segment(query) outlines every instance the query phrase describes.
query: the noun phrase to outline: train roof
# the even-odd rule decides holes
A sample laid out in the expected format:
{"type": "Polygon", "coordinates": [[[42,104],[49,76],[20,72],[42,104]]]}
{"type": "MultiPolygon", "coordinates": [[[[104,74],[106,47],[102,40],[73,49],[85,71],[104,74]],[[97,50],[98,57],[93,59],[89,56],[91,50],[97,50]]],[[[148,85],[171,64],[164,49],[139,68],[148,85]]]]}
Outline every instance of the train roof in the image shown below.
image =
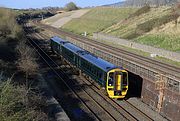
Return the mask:
{"type": "Polygon", "coordinates": [[[116,66],[115,65],[100,58],[85,50],[71,43],[68,43],[64,45],[63,46],[70,50],[74,53],[78,54],[80,56],[84,59],[98,67],[106,72],[108,72],[110,69],[118,67],[116,66]]]}
{"type": "Polygon", "coordinates": [[[63,42],[63,46],[68,49],[74,53],[75,53],[80,56],[84,59],[98,67],[104,71],[107,72],[111,69],[116,68],[118,67],[113,64],[100,58],[89,52],[71,43],[56,36],[55,36],[52,38],[50,39],[57,43],[62,44],[63,42]]]}
{"type": "Polygon", "coordinates": [[[117,68],[117,66],[115,66],[115,65],[111,63],[96,56],[90,53],[86,54],[81,54],[81,57],[90,62],[91,63],[92,63],[98,67],[106,72],[107,72],[112,69],[117,68]]]}
{"type": "Polygon", "coordinates": [[[50,39],[59,44],[60,44],[68,42],[68,41],[65,40],[58,37],[59,36],[55,36],[50,39]]]}
{"type": "Polygon", "coordinates": [[[63,46],[70,50],[74,53],[77,53],[79,51],[85,51],[85,50],[71,43],[66,43],[68,44],[64,44],[63,46]]]}

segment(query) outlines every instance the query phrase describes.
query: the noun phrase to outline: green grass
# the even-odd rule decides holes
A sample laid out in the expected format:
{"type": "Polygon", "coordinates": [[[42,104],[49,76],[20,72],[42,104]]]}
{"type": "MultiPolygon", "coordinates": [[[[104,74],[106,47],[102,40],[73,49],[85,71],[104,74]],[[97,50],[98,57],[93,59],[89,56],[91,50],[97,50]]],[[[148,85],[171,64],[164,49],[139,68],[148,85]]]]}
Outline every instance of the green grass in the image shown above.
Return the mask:
{"type": "Polygon", "coordinates": [[[141,36],[136,39],[137,42],[148,45],[160,48],[162,48],[172,51],[180,52],[180,37],[171,35],[172,36],[168,35],[158,34],[157,35],[153,34],[149,34],[147,35],[141,36]]]}
{"type": "Polygon", "coordinates": [[[154,58],[160,61],[165,63],[172,64],[175,66],[176,66],[180,67],[180,62],[173,61],[169,59],[162,57],[157,56],[154,58]]]}
{"type": "MultiPolygon", "coordinates": [[[[150,53],[135,49],[120,45],[116,44],[116,43],[103,40],[96,40],[99,41],[108,45],[110,45],[117,48],[123,49],[136,54],[139,55],[147,57],[150,57],[150,53]]],[[[172,65],[180,67],[180,62],[173,61],[169,59],[163,57],[157,56],[153,59],[155,59],[165,63],[172,64],[172,65]]]]}
{"type": "MultiPolygon", "coordinates": [[[[62,27],[66,30],[77,34],[81,34],[85,32],[86,32],[91,36],[93,32],[101,32],[109,34],[118,37],[126,39],[132,39],[140,43],[145,44],[156,47],[161,48],[168,50],[177,52],[180,51],[180,33],[176,32],[176,34],[171,34],[174,32],[170,32],[170,28],[169,30],[167,26],[165,30],[158,32],[159,30],[160,29],[168,23],[175,20],[178,16],[173,16],[172,12],[172,8],[168,7],[151,8],[147,7],[143,7],[139,9],[135,8],[95,8],[91,10],[83,16],[81,18],[75,19],[74,19],[62,27]],[[157,28],[157,32],[152,33],[152,31],[156,28],[157,28]],[[141,10],[145,9],[147,9],[145,12],[141,10]]],[[[171,29],[173,31],[174,28],[172,26],[171,29]]]]}
{"type": "MultiPolygon", "coordinates": [[[[170,13],[170,12],[169,8],[151,8],[149,12],[145,13],[142,14],[138,16],[130,17],[121,21],[118,23],[110,27],[105,29],[103,32],[106,33],[119,37],[127,39],[132,39],[137,37],[141,35],[137,34],[137,36],[135,36],[134,37],[135,33],[141,33],[140,31],[137,31],[138,25],[144,26],[148,26],[149,25],[149,21],[151,21],[155,19],[161,18],[161,17],[165,16],[170,13]],[[133,35],[133,38],[131,34],[131,32],[133,35]]],[[[132,14],[132,12],[130,16],[134,15],[132,14]]],[[[135,12],[136,14],[136,11],[135,12]]]]}
{"type": "Polygon", "coordinates": [[[150,11],[150,9],[151,9],[149,5],[145,5],[145,6],[139,9],[129,16],[130,17],[140,16],[141,15],[150,11]]]}
{"type": "Polygon", "coordinates": [[[150,53],[139,50],[135,49],[125,46],[117,44],[117,43],[104,40],[95,40],[101,42],[108,45],[118,48],[123,49],[130,52],[140,55],[144,56],[149,57],[150,53]]]}
{"type": "Polygon", "coordinates": [[[116,23],[128,17],[136,8],[95,8],[93,9],[92,9],[87,13],[80,18],[71,20],[69,23],[65,24],[62,28],[69,31],[79,34],[81,34],[85,32],[85,31],[90,35],[92,35],[93,32],[98,32],[102,31],[108,27],[111,26],[116,23]]]}
{"type": "Polygon", "coordinates": [[[152,30],[153,28],[162,26],[163,25],[164,25],[169,22],[177,20],[178,16],[176,15],[177,16],[170,14],[166,15],[165,15],[161,17],[152,19],[138,25],[137,26],[137,30],[141,31],[142,34],[146,32],[148,32],[152,30]]]}
{"type": "MultiPolygon", "coordinates": [[[[175,26],[175,20],[176,20],[178,16],[172,13],[173,9],[169,7],[161,7],[157,8],[152,8],[145,13],[138,14],[138,16],[132,16],[133,14],[128,18],[102,31],[104,33],[118,37],[131,40],[135,40],[137,42],[148,45],[172,51],[179,52],[180,50],[180,26],[179,22],[177,26],[175,26]]],[[[138,9],[137,11],[134,13],[137,13],[138,9]]]]}
{"type": "Polygon", "coordinates": [[[13,85],[11,80],[10,79],[6,81],[2,80],[0,80],[0,117],[1,121],[28,121],[37,120],[41,118],[43,121],[43,112],[40,112],[39,110],[40,106],[36,106],[38,101],[39,102],[41,102],[41,98],[40,97],[35,95],[35,93],[30,90],[27,91],[25,87],[21,86],[13,85]],[[36,100],[37,102],[35,102],[36,100]]]}

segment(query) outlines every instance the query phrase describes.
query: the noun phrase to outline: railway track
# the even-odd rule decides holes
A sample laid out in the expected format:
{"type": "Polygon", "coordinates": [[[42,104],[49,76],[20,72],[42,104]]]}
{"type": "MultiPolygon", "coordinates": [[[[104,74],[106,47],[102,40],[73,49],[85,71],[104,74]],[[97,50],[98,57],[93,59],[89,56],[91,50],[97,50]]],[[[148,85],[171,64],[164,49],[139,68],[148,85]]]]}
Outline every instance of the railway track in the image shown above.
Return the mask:
{"type": "Polygon", "coordinates": [[[119,112],[125,114],[127,113],[127,117],[129,113],[128,111],[130,111],[126,109],[127,107],[132,109],[130,109],[131,111],[131,115],[133,114],[134,117],[139,117],[138,120],[147,121],[153,121],[153,118],[150,117],[146,114],[137,108],[132,104],[126,100],[122,100],[120,101],[109,98],[105,96],[104,95],[102,91],[103,90],[100,90],[98,86],[93,83],[93,81],[83,79],[82,81],[86,84],[90,86],[91,90],[95,92],[106,101],[109,102],[109,105],[117,110],[119,110],[119,112]],[[125,106],[124,104],[123,106],[118,103],[120,102],[124,102],[123,103],[127,105],[125,106]]]}
{"type": "MultiPolygon", "coordinates": [[[[76,35],[72,33],[63,31],[64,30],[57,29],[53,27],[46,25],[40,24],[40,25],[43,29],[47,29],[55,33],[65,36],[67,36],[71,38],[93,47],[98,48],[104,51],[105,52],[107,52],[117,56],[121,56],[126,59],[129,60],[133,60],[134,62],[144,66],[152,69],[156,71],[157,72],[163,73],[165,75],[170,75],[174,77],[180,78],[179,72],[180,74],[180,68],[169,64],[164,63],[148,57],[146,57],[129,52],[123,49],[118,48],[110,46],[100,42],[90,39],[80,36],[76,35]]],[[[38,25],[39,27],[39,24],[38,25]]]]}
{"type": "MultiPolygon", "coordinates": [[[[85,88],[84,90],[86,93],[87,94],[92,98],[94,98],[92,99],[98,103],[103,101],[105,102],[109,102],[106,104],[104,104],[100,106],[103,107],[103,105],[107,108],[105,109],[106,108],[103,109],[107,111],[111,109],[110,113],[116,114],[114,118],[115,119],[123,119],[123,115],[125,117],[128,117],[127,120],[140,120],[149,121],[154,120],[141,111],[127,101],[122,101],[127,105],[133,109],[131,109],[132,112],[131,113],[127,112],[129,111],[124,108],[126,107],[124,107],[119,104],[118,105],[118,101],[113,100],[103,95],[105,94],[101,93],[100,93],[97,86],[93,85],[93,87],[91,86],[89,85],[94,83],[92,82],[87,82],[87,79],[86,81],[84,80],[80,80],[82,81],[78,82],[79,84],[82,83],[82,85],[88,85],[91,87],[86,87],[91,89],[86,90],[85,88]],[[97,100],[97,96],[94,95],[98,94],[99,98],[97,100]],[[113,111],[113,109],[117,111],[118,112],[113,111]],[[133,111],[134,112],[133,115],[132,114],[133,111]],[[136,118],[137,117],[139,118],[136,118]]],[[[42,39],[48,39],[46,40],[50,39],[45,35],[42,34],[37,36],[41,38],[42,39]]],[[[79,87],[82,88],[84,87],[79,87]]]]}
{"type": "MultiPolygon", "coordinates": [[[[132,120],[130,121],[137,120],[146,120],[148,121],[153,120],[153,119],[149,117],[145,114],[142,113],[140,114],[138,109],[136,109],[137,114],[140,115],[141,118],[139,119],[134,116],[124,108],[121,106],[115,101],[106,97],[101,93],[98,92],[98,89],[94,89],[98,87],[93,86],[92,88],[90,85],[91,89],[89,90],[87,90],[83,89],[85,94],[80,93],[78,94],[77,94],[78,92],[75,90],[80,90],[84,87],[82,87],[78,84],[72,89],[71,90],[75,92],[73,93],[77,95],[77,97],[81,97],[79,95],[86,95],[86,98],[84,99],[79,98],[84,103],[86,102],[82,100],[90,100],[91,98],[91,102],[94,102],[90,105],[91,104],[83,104],[95,115],[96,119],[101,120],[108,120],[106,119],[115,120],[120,120],[118,119],[125,120],[132,120]],[[92,106],[97,108],[98,107],[102,109],[99,112],[101,114],[103,113],[101,112],[102,110],[106,111],[102,114],[107,114],[107,115],[112,118],[105,117],[107,118],[101,117],[96,116],[96,114],[98,114],[98,110],[94,111],[94,114],[91,108],[90,110],[89,108],[92,107],[92,106]],[[104,105],[99,105],[99,100],[96,100],[97,97],[95,97],[91,94],[88,92],[92,92],[92,91],[100,96],[102,102],[103,101],[109,102],[103,106],[104,105]],[[114,109],[115,111],[111,110],[113,109],[110,110],[110,107],[114,109]],[[114,116],[112,114],[112,112],[114,112],[113,114],[117,114],[114,116]],[[116,110],[118,112],[115,112],[116,110]],[[105,106],[106,108],[103,107],[105,106]],[[110,106],[107,106],[108,105],[110,106]]],[[[50,67],[57,75],[61,80],[64,80],[60,77],[62,76],[67,78],[65,79],[68,79],[67,75],[61,69],[61,72],[63,72],[61,76],[52,68],[50,64],[48,64],[47,60],[45,60],[46,62],[50,67]]],[[[73,85],[75,82],[71,81],[66,82],[65,82],[68,87],[70,88],[72,88],[68,86],[71,85],[73,85]],[[73,84],[68,84],[70,83],[74,82],[73,83],[73,84]]],[[[36,35],[36,38],[44,39],[45,35],[40,35],[36,35]]],[[[39,48],[39,45],[32,40],[31,41],[39,48]]],[[[87,84],[88,86],[88,82],[87,81],[83,81],[86,86],[87,84]]],[[[58,66],[51,58],[50,60],[57,66],[58,66]]],[[[45,53],[42,49],[40,50],[45,53]]],[[[47,36],[46,37],[46,39],[48,39],[47,36]]],[[[45,54],[46,55],[48,56],[49,55],[45,54]]],[[[49,58],[51,57],[47,57],[49,58]]],[[[81,82],[78,83],[81,83],[82,81],[81,82]]]]}
{"type": "MultiPolygon", "coordinates": [[[[102,106],[98,104],[100,103],[93,99],[95,98],[91,96],[84,90],[83,92],[82,90],[80,86],[81,85],[78,85],[74,86],[74,84],[73,80],[70,80],[63,70],[60,70],[60,72],[57,72],[51,65],[49,61],[51,60],[51,64],[52,63],[57,66],[58,66],[44,51],[40,48],[38,44],[31,39],[30,40],[31,42],[34,47],[38,48],[41,52],[39,52],[39,54],[43,59],[54,72],[65,84],[73,93],[73,94],[77,96],[78,98],[94,116],[96,120],[109,120],[113,121],[114,120],[116,121],[120,119],[123,120],[130,120],[134,121],[138,120],[136,118],[132,116],[127,117],[127,118],[121,114],[118,115],[120,116],[114,115],[110,112],[112,110],[107,110],[107,108],[105,108],[102,106]],[[44,55],[43,56],[40,54],[44,53],[44,55]],[[44,59],[45,54],[46,56],[44,59]],[[88,102],[85,101],[89,100],[88,101],[88,102]],[[46,59],[49,58],[48,60],[46,59]],[[79,91],[81,90],[82,92],[79,91]],[[68,80],[70,81],[67,81],[68,80]]],[[[37,35],[36,38],[38,38],[37,35]]]]}

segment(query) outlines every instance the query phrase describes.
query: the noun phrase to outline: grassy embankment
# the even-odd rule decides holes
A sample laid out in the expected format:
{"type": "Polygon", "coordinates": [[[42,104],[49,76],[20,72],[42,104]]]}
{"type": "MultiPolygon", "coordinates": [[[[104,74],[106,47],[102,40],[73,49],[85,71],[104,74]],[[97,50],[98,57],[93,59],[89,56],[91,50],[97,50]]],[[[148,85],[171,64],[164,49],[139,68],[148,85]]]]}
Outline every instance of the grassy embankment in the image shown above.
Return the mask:
{"type": "MultiPolygon", "coordinates": [[[[64,29],[78,34],[82,34],[84,31],[88,32],[91,36],[93,32],[100,32],[104,33],[129,40],[132,41],[157,47],[172,51],[179,52],[180,50],[180,26],[179,21],[175,21],[177,20],[179,15],[178,15],[180,8],[179,6],[171,7],[166,7],[152,8],[145,6],[147,7],[137,8],[118,8],[97,8],[93,9],[79,19],[75,19],[71,21],[62,27],[64,29]]],[[[180,65],[178,62],[176,62],[163,58],[157,57],[158,60],[163,61],[177,65],[180,65]]],[[[149,54],[147,53],[140,52],[136,50],[129,48],[125,48],[127,49],[135,52],[142,55],[149,56],[149,54]]]]}
{"type": "Polygon", "coordinates": [[[17,121],[44,120],[48,120],[46,114],[41,110],[45,105],[45,101],[42,99],[35,83],[38,83],[36,79],[38,66],[35,60],[36,60],[35,54],[34,50],[30,48],[27,44],[23,34],[22,29],[16,22],[17,14],[13,11],[9,9],[4,8],[0,8],[0,120],[5,121],[17,121]],[[27,78],[30,76],[31,74],[31,78],[27,78]],[[32,91],[36,89],[36,92],[32,91]]]}
{"type": "Polygon", "coordinates": [[[180,8],[176,7],[160,7],[158,8],[151,8],[147,9],[141,8],[138,10],[134,8],[95,8],[91,10],[83,16],[77,19],[74,19],[62,27],[64,29],[75,33],[80,34],[84,33],[86,31],[91,36],[93,32],[101,32],[122,38],[127,39],[133,40],[133,41],[153,46],[177,52],[180,51],[180,25],[178,21],[176,24],[175,20],[177,19],[178,15],[173,14],[179,11],[180,8]]]}
{"type": "Polygon", "coordinates": [[[112,25],[120,21],[129,16],[129,14],[138,9],[135,8],[94,8],[81,17],[76,19],[73,19],[62,27],[64,29],[78,34],[82,34],[82,33],[86,32],[91,36],[93,32],[99,32],[112,25]]]}
{"type": "Polygon", "coordinates": [[[180,51],[180,26],[179,22],[176,21],[179,15],[176,14],[175,11],[178,11],[179,8],[169,7],[160,7],[158,8],[151,8],[145,13],[135,16],[131,16],[123,21],[120,22],[104,30],[103,32],[108,34],[122,38],[129,39],[140,43],[149,45],[177,52],[180,51]]]}

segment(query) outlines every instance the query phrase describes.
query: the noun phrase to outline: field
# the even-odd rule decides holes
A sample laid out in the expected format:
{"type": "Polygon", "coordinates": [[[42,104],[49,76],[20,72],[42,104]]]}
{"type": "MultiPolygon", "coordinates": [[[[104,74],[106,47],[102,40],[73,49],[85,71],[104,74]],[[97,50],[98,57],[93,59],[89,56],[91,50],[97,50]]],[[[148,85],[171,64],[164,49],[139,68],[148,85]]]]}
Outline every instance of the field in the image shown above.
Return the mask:
{"type": "Polygon", "coordinates": [[[135,8],[95,8],[93,9],[92,9],[87,13],[80,18],[74,19],[69,22],[70,23],[65,24],[62,28],[69,31],[79,34],[86,32],[91,36],[93,32],[98,32],[102,31],[108,27],[128,17],[133,11],[138,10],[135,8]]]}

